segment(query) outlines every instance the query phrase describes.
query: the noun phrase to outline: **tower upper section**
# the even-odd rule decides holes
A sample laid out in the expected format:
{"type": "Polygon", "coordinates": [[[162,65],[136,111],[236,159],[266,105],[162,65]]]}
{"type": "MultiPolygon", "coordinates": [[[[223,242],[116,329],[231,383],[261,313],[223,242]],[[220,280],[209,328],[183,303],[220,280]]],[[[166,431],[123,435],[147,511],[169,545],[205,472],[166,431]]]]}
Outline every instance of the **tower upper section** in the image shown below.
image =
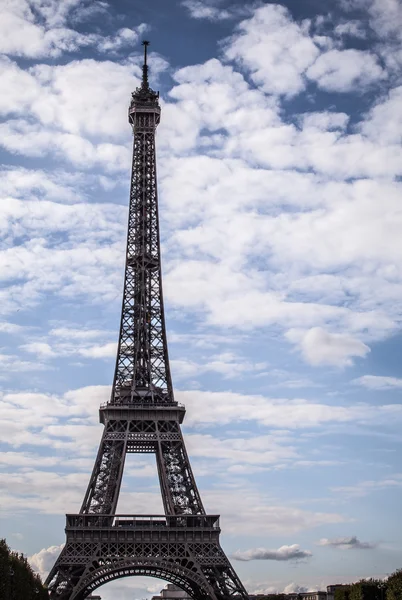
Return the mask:
{"type": "Polygon", "coordinates": [[[133,127],[134,135],[126,257],[124,289],[119,341],[111,404],[120,406],[149,405],[177,406],[174,400],[168,356],[162,288],[155,142],[155,131],[160,119],[159,95],[149,87],[148,78],[147,52],[148,42],[144,42],[144,62],[141,86],[133,92],[129,112],[129,121],[133,127]]]}
{"type": "Polygon", "coordinates": [[[144,47],[144,60],[142,70],[142,79],[141,86],[136,88],[136,90],[132,93],[132,97],[129,109],[129,122],[133,127],[134,131],[139,128],[146,126],[152,126],[156,127],[159,123],[160,119],[159,92],[156,92],[149,87],[148,76],[147,51],[150,41],[143,41],[142,43],[144,47]],[[154,115],[154,119],[145,119],[145,115],[149,114],[154,115]]]}

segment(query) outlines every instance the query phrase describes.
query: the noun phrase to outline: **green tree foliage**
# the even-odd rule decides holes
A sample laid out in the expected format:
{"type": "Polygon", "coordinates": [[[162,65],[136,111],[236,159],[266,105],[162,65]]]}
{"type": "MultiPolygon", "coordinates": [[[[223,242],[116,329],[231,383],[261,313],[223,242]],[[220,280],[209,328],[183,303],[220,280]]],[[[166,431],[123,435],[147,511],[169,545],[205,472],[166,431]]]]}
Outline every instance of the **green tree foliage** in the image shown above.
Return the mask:
{"type": "Polygon", "coordinates": [[[336,588],[334,594],[334,600],[349,600],[350,590],[351,586],[347,585],[343,585],[336,588]]]}
{"type": "Polygon", "coordinates": [[[402,600],[402,570],[401,568],[388,577],[387,583],[386,596],[386,600],[402,600]]]}
{"type": "Polygon", "coordinates": [[[5,540],[0,540],[0,600],[48,600],[49,596],[47,591],[43,586],[39,576],[35,574],[24,556],[10,550],[5,540]]]}
{"type": "Polygon", "coordinates": [[[349,600],[385,600],[384,587],[384,582],[379,580],[371,579],[362,580],[353,584],[349,586],[349,600]]]}

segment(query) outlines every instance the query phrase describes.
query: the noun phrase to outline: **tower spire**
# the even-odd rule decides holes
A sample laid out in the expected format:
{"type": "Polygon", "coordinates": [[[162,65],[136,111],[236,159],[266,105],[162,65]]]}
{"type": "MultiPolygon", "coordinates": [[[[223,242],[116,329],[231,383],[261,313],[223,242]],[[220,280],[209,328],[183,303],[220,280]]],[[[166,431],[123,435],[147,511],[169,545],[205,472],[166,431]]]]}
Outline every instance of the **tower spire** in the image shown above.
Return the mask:
{"type": "Polygon", "coordinates": [[[150,41],[145,40],[141,43],[144,47],[144,54],[142,70],[142,76],[141,85],[135,89],[135,90],[132,94],[132,98],[129,111],[129,121],[134,127],[134,122],[132,118],[133,112],[141,106],[143,109],[146,105],[150,108],[159,110],[158,97],[159,99],[159,92],[155,92],[149,85],[148,77],[149,69],[147,62],[147,54],[150,41]]]}
{"type": "Polygon", "coordinates": [[[146,40],[142,40],[142,44],[144,47],[144,60],[142,70],[142,89],[149,89],[148,76],[147,53],[147,47],[149,46],[150,42],[146,40]]]}

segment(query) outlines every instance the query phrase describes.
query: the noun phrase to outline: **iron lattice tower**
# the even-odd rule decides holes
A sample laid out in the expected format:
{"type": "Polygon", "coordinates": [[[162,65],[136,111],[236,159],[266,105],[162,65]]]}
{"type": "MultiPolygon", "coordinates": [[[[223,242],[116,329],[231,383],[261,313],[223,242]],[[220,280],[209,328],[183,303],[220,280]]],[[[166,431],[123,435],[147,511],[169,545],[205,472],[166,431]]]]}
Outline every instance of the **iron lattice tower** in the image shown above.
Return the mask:
{"type": "Polygon", "coordinates": [[[79,514],[67,515],[66,544],[46,580],[52,600],[83,600],[94,590],[108,581],[131,575],[146,575],[162,578],[183,588],[196,600],[227,600],[235,597],[246,600],[248,596],[219,543],[219,516],[206,514],[194,479],[180,428],[186,409],[174,400],[167,348],[162,290],[155,147],[155,132],[160,120],[159,95],[148,86],[147,42],[143,42],[144,60],[141,86],[133,92],[128,118],[134,132],[134,140],[123,302],[115,374],[110,402],[100,407],[100,420],[104,425],[104,431],[86,494],[79,514]],[[116,510],[123,473],[126,453],[155,453],[165,515],[117,515],[116,510]]]}

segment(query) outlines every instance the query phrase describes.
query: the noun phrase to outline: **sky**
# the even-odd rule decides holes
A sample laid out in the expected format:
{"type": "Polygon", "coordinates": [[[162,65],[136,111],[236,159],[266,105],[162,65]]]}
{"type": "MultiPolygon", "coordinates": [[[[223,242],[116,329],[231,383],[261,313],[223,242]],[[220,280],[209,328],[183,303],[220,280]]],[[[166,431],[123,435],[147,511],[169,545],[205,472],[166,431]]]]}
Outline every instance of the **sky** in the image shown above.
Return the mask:
{"type": "MultiPolygon", "coordinates": [[[[223,547],[249,593],[314,589],[371,576],[382,577],[402,566],[401,495],[402,353],[402,182],[402,4],[397,0],[296,0],[245,2],[206,0],[1,0],[0,39],[0,266],[0,476],[1,534],[13,548],[29,556],[32,566],[45,577],[64,543],[65,513],[79,512],[102,432],[98,419],[98,405],[110,397],[121,305],[132,136],[126,115],[131,93],[139,83],[142,38],[150,39],[150,83],[161,94],[162,118],[156,135],[165,304],[175,399],[186,404],[185,440],[198,486],[208,513],[221,515],[223,547]]],[[[154,456],[128,455],[118,512],[136,514],[163,511],[154,456]]],[[[98,589],[103,600],[147,598],[163,587],[162,581],[137,577],[118,580],[98,589]]]]}

